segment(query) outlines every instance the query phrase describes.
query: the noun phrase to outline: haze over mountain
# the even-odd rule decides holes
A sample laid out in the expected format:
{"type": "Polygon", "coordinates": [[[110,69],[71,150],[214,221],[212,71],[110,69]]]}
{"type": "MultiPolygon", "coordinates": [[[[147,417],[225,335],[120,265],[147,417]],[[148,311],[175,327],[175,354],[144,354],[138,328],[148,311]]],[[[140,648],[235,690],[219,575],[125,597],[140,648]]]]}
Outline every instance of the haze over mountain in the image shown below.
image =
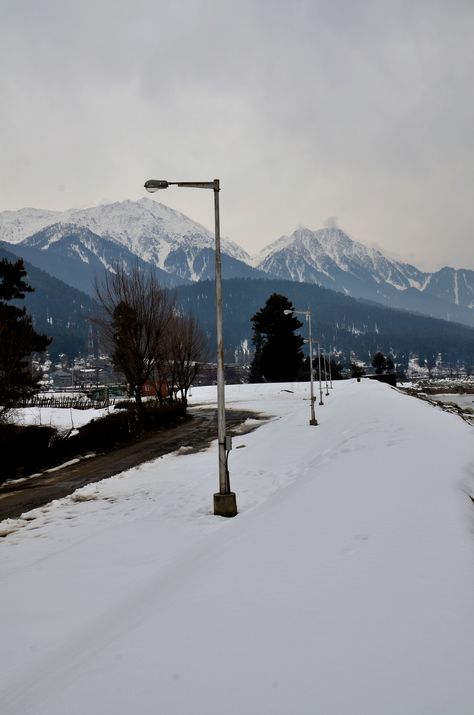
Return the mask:
{"type": "MultiPolygon", "coordinates": [[[[64,281],[93,295],[94,280],[105,270],[113,270],[113,264],[153,266],[163,284],[168,286],[212,278],[214,270],[214,235],[209,230],[180,213],[147,197],[135,202],[127,201],[59,212],[25,209],[0,213],[0,239],[10,243],[12,251],[64,281]]],[[[340,229],[329,228],[313,231],[300,227],[290,236],[283,236],[252,257],[232,241],[222,238],[223,278],[277,278],[317,284],[347,295],[474,326],[474,271],[445,267],[433,273],[424,272],[410,264],[392,259],[382,252],[354,241],[340,229]]]]}

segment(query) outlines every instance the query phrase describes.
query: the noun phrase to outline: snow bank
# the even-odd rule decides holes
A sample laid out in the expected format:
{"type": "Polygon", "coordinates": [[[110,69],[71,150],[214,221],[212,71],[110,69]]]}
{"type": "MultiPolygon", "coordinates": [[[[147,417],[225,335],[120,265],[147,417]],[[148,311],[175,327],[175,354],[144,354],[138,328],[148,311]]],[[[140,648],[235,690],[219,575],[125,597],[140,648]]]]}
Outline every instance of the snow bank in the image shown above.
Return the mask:
{"type": "MultiPolygon", "coordinates": [[[[320,425],[310,427],[306,384],[227,387],[227,406],[258,410],[274,417],[253,432],[236,437],[230,459],[231,484],[237,495],[240,515],[229,521],[211,515],[212,494],[218,484],[216,447],[195,455],[170,455],[84,489],[11,524],[10,535],[1,542],[2,675],[1,686],[2,715],[124,714],[209,715],[313,714],[362,715],[469,715],[472,711],[471,674],[474,651],[471,617],[474,580],[472,568],[472,503],[467,494],[474,476],[472,429],[460,419],[373,381],[337,383],[317,415],[320,425]]],[[[214,389],[193,389],[193,402],[208,404],[215,400],[214,389]]]]}
{"type": "Polygon", "coordinates": [[[21,425],[42,425],[51,426],[60,429],[72,429],[80,427],[94,419],[97,419],[107,414],[112,408],[103,408],[97,409],[93,408],[87,409],[59,408],[39,407],[15,408],[15,423],[21,425]]]}

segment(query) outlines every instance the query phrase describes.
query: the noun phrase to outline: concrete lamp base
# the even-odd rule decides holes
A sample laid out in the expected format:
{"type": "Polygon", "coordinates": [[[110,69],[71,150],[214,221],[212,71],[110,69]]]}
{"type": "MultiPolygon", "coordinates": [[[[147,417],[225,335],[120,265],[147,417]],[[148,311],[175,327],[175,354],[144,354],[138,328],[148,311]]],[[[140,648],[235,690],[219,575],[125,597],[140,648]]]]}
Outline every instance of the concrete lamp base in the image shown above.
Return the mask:
{"type": "Polygon", "coordinates": [[[214,515],[226,517],[233,517],[237,515],[236,495],[232,492],[227,493],[214,493],[214,515]]]}
{"type": "Polygon", "coordinates": [[[315,419],[310,419],[309,424],[313,426],[317,426],[318,424],[317,420],[315,419]]]}

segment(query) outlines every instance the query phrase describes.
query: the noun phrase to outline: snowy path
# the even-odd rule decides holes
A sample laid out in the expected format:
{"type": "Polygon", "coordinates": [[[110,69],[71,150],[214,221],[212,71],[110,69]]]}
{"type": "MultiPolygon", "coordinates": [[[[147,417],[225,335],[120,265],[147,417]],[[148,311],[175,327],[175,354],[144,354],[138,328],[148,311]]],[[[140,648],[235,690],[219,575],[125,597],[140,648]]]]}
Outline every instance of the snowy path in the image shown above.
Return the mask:
{"type": "Polygon", "coordinates": [[[228,403],[276,415],[276,419],[235,441],[230,461],[232,487],[237,493],[240,516],[227,522],[210,515],[210,503],[217,476],[215,448],[199,455],[169,456],[82,491],[35,514],[31,521],[9,525],[15,530],[1,544],[0,602],[2,625],[1,715],[117,714],[216,715],[306,714],[365,715],[467,715],[472,713],[471,675],[474,652],[472,617],[474,536],[472,504],[466,493],[474,477],[473,429],[457,418],[375,382],[338,383],[318,415],[320,426],[310,428],[306,386],[288,386],[294,395],[273,385],[228,387],[228,403]]]}

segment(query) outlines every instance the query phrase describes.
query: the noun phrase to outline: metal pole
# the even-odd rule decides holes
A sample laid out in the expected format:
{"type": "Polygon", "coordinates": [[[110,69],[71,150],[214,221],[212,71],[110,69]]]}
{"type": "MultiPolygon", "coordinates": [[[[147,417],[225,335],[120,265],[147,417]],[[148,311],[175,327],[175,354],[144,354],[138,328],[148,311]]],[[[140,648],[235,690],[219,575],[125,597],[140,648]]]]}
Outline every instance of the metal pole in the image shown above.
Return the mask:
{"type": "Polygon", "coordinates": [[[329,353],[329,371],[330,385],[330,389],[333,389],[332,381],[331,368],[331,353],[329,353]]]}
{"type": "Polygon", "coordinates": [[[170,182],[166,180],[149,179],[145,182],[144,186],[146,190],[152,193],[160,189],[165,189],[172,185],[181,187],[210,189],[214,190],[215,228],[215,286],[216,308],[217,360],[217,411],[219,478],[219,492],[214,494],[214,514],[228,517],[237,515],[236,494],[230,491],[230,483],[227,465],[227,454],[231,447],[230,437],[226,439],[225,406],[223,330],[222,301],[222,287],[221,264],[220,235],[219,199],[220,183],[218,179],[205,182],[170,182]]]}
{"type": "Polygon", "coordinates": [[[219,493],[214,495],[214,514],[224,516],[236,516],[237,510],[235,494],[230,491],[230,481],[227,467],[226,448],[225,391],[223,333],[222,296],[221,255],[220,240],[219,193],[220,189],[219,180],[215,179],[213,183],[215,215],[215,279],[216,313],[217,355],[217,415],[218,439],[219,487],[219,493]]]}
{"type": "Polygon", "coordinates": [[[318,425],[318,423],[315,414],[314,403],[315,401],[313,385],[313,354],[311,318],[311,312],[308,307],[306,316],[308,323],[308,327],[310,368],[310,396],[311,408],[310,425],[318,425]]]}
{"type": "Polygon", "coordinates": [[[320,345],[318,341],[318,355],[319,375],[319,386],[320,400],[319,405],[324,405],[322,393],[321,374],[321,362],[320,345]]]}
{"type": "Polygon", "coordinates": [[[216,313],[217,355],[217,413],[219,465],[219,489],[221,494],[230,492],[229,477],[226,465],[225,438],[226,429],[225,416],[225,392],[224,369],[223,336],[222,297],[221,266],[220,237],[219,194],[219,180],[215,180],[214,185],[215,229],[215,279],[216,313]]]}
{"type": "Polygon", "coordinates": [[[325,395],[328,396],[329,396],[328,384],[327,377],[326,359],[323,353],[323,363],[324,369],[325,383],[326,391],[325,395]]]}

